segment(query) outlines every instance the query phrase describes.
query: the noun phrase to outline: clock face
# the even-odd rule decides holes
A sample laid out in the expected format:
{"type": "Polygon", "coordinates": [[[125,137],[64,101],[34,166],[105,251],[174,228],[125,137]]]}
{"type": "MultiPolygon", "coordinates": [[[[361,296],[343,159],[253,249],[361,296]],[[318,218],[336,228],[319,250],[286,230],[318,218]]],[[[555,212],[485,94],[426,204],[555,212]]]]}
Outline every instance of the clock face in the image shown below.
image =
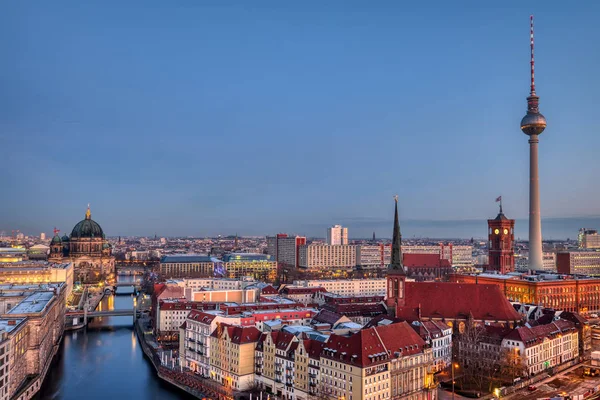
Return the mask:
{"type": "Polygon", "coordinates": [[[509,230],[508,232],[508,229],[505,228],[503,232],[505,235],[508,234],[509,230]]]}
{"type": "Polygon", "coordinates": [[[495,234],[499,234],[500,230],[499,232],[499,229],[496,228],[494,231],[495,234]]]}

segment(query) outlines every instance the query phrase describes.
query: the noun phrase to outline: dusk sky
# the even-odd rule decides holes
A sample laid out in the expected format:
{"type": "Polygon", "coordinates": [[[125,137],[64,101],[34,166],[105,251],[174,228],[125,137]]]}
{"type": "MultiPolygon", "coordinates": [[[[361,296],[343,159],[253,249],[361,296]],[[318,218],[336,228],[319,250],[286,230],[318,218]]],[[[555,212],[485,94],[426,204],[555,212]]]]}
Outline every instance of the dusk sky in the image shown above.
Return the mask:
{"type": "Polygon", "coordinates": [[[403,236],[485,236],[487,219],[497,215],[496,197],[502,194],[506,216],[517,219],[517,233],[527,237],[529,147],[518,123],[525,114],[529,83],[529,14],[536,15],[536,88],[549,126],[540,137],[540,175],[542,215],[547,218],[578,218],[576,223],[541,226],[545,236],[575,237],[579,224],[600,229],[600,113],[598,109],[600,51],[599,2],[579,2],[576,7],[564,2],[491,2],[305,1],[143,1],[47,2],[4,2],[0,14],[0,142],[2,149],[0,232],[18,229],[29,234],[50,233],[54,225],[68,234],[91,202],[92,216],[108,235],[258,235],[282,232],[324,236],[326,227],[337,222],[349,227],[351,237],[392,236],[393,195],[398,193],[403,236]]]}

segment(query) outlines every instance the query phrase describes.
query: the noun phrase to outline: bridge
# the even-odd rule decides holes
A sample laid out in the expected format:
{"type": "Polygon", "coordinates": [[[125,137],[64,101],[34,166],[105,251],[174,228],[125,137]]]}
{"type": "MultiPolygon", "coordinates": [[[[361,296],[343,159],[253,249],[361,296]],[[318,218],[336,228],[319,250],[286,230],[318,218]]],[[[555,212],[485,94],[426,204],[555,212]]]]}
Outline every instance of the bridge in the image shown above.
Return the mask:
{"type": "MultiPolygon", "coordinates": [[[[87,312],[83,310],[82,311],[68,312],[66,313],[66,317],[85,317],[87,314],[87,317],[97,317],[120,316],[134,316],[134,309],[116,309],[118,310],[96,311],[91,311],[87,312]]],[[[135,312],[138,313],[140,312],[135,312]]]]}

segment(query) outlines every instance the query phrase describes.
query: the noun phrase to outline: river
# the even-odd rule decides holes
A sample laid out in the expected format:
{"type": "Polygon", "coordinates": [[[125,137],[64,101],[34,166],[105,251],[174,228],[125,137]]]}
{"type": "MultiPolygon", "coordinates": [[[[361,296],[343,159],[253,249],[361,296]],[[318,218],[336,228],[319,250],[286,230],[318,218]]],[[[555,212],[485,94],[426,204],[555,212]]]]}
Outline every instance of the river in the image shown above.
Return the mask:
{"type": "MultiPolygon", "coordinates": [[[[189,400],[194,398],[159,379],[149,361],[145,359],[132,326],[132,317],[104,317],[95,319],[84,329],[77,331],[66,331],[61,345],[40,391],[33,399],[38,400],[118,400],[123,399],[189,400]]],[[[114,309],[128,309],[133,307],[132,288],[119,288],[117,294],[105,297],[98,308],[103,310],[114,309]]],[[[120,277],[120,281],[131,281],[132,277],[120,277]]]]}

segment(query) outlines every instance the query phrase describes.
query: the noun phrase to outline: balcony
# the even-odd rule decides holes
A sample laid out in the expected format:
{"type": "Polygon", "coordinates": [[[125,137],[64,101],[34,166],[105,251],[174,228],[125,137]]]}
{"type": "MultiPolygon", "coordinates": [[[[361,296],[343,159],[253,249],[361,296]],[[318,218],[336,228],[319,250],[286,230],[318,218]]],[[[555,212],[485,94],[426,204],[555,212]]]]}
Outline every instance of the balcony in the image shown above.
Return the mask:
{"type": "Polygon", "coordinates": [[[189,339],[188,337],[188,341],[194,343],[196,342],[196,340],[190,337],[189,339]]]}
{"type": "Polygon", "coordinates": [[[286,370],[291,370],[294,368],[290,365],[286,365],[286,370]]]}
{"type": "Polygon", "coordinates": [[[317,378],[317,375],[313,373],[310,373],[308,374],[310,378],[317,378]]]}
{"type": "Polygon", "coordinates": [[[312,381],[309,383],[309,386],[314,387],[318,386],[317,385],[317,383],[312,381]]]}
{"type": "Polygon", "coordinates": [[[275,380],[276,383],[282,383],[281,379],[277,378],[275,380]]]}

